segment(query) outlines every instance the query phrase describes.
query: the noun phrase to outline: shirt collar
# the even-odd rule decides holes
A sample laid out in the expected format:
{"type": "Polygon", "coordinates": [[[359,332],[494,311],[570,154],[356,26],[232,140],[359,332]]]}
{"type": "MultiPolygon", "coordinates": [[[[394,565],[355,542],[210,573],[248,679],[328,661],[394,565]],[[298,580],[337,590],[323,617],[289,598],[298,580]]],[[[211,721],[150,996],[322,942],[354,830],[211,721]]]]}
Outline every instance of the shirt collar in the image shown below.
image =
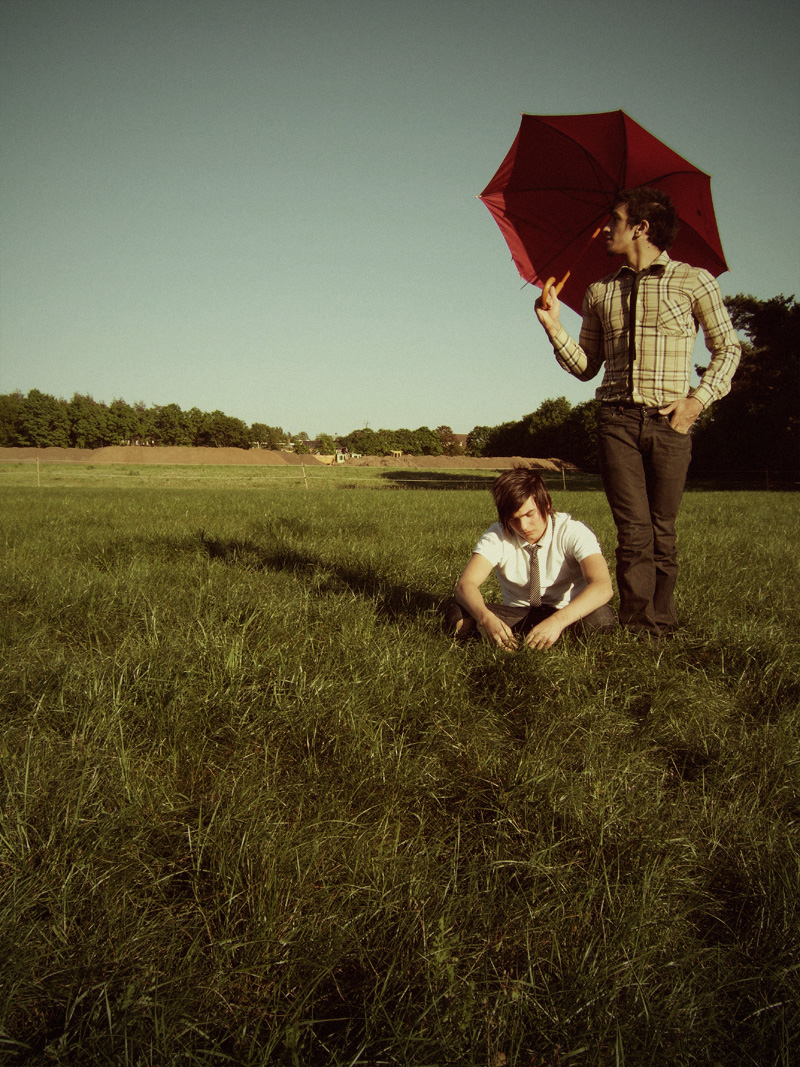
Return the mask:
{"type": "Polygon", "coordinates": [[[517,546],[523,549],[537,545],[544,549],[550,542],[554,536],[555,526],[555,514],[551,513],[548,520],[546,529],[541,536],[538,541],[532,543],[527,541],[514,531],[514,536],[517,546]]]}
{"type": "MultiPolygon", "coordinates": [[[[658,257],[643,271],[638,273],[648,273],[655,270],[664,270],[670,261],[670,258],[666,250],[662,250],[658,257]]],[[[611,276],[611,280],[615,280],[624,272],[633,274],[637,273],[626,263],[623,263],[611,276]]]]}

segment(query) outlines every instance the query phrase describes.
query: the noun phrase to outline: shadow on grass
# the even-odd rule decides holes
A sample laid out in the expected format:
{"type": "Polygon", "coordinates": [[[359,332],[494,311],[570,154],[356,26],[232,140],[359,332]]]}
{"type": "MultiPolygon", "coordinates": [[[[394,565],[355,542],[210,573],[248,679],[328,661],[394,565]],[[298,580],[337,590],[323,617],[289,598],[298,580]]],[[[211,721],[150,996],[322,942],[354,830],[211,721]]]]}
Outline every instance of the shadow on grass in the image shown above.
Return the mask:
{"type": "Polygon", "coordinates": [[[796,492],[800,487],[800,483],[789,475],[773,475],[768,477],[757,472],[751,475],[745,474],[738,476],[725,477],[699,472],[695,475],[690,472],[685,488],[685,492],[796,492]]]}
{"type": "Polygon", "coordinates": [[[334,593],[347,590],[372,601],[380,615],[392,622],[403,617],[412,617],[440,609],[443,598],[423,590],[396,583],[368,566],[350,567],[322,559],[319,555],[292,547],[278,545],[267,547],[248,540],[213,538],[200,531],[200,541],[209,558],[219,560],[231,565],[240,565],[259,570],[288,572],[320,593],[334,593]]]}
{"type": "Polygon", "coordinates": [[[716,638],[690,644],[684,643],[684,654],[687,663],[704,671],[716,669],[718,664],[723,664],[728,677],[734,679],[738,703],[742,711],[758,722],[774,724],[785,714],[795,715],[800,707],[800,667],[796,650],[785,648],[780,658],[776,658],[776,648],[766,639],[762,642],[723,642],[716,638]]]}
{"type": "Polygon", "coordinates": [[[381,480],[391,483],[391,488],[404,489],[424,489],[457,490],[465,489],[480,490],[488,490],[498,472],[489,471],[484,475],[466,471],[462,472],[449,472],[429,470],[402,470],[396,469],[381,472],[381,480]]]}
{"type": "MultiPolygon", "coordinates": [[[[392,488],[403,489],[454,490],[489,490],[493,482],[503,468],[486,469],[485,474],[475,470],[448,471],[393,469],[380,472],[380,480],[391,483],[392,488]]],[[[540,468],[536,468],[550,491],[567,489],[571,491],[594,490],[602,489],[600,476],[591,472],[573,471],[563,472],[540,468]]]]}
{"type": "MultiPolygon", "coordinates": [[[[484,471],[464,469],[455,471],[392,469],[379,472],[379,480],[395,489],[462,490],[488,490],[502,468],[484,471]]],[[[798,491],[800,483],[789,474],[774,474],[766,475],[762,472],[742,472],[736,475],[718,474],[699,471],[695,473],[690,470],[685,492],[779,492],[798,491]]],[[[573,470],[557,471],[536,468],[550,491],[603,491],[602,481],[599,472],[573,470]]]]}

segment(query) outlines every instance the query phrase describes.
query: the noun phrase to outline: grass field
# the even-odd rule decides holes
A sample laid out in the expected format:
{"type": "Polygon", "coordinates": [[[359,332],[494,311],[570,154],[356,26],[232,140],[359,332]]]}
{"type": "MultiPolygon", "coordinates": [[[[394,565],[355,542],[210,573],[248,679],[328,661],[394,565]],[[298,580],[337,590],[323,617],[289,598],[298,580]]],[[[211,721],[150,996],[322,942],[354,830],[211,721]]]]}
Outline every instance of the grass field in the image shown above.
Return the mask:
{"type": "MultiPolygon", "coordinates": [[[[336,488],[292,480],[249,483],[251,468],[190,482],[173,470],[75,472],[37,487],[3,470],[0,528],[3,651],[0,840],[0,1062],[12,1064],[204,1064],[536,1067],[575,1064],[794,1064],[800,1055],[800,768],[797,496],[771,493],[687,493],[680,522],[682,632],[658,649],[618,632],[592,641],[563,640],[547,653],[503,654],[478,643],[458,648],[440,630],[437,611],[493,510],[488,492],[464,489],[374,492],[391,481],[376,470],[337,472],[336,488]]],[[[599,491],[561,491],[555,478],[554,503],[592,525],[611,556],[615,536],[605,500],[599,491]]]]}
{"type": "MultiPolygon", "coordinates": [[[[500,470],[470,468],[432,469],[341,466],[323,466],[165,465],[43,463],[37,466],[32,460],[0,463],[0,488],[21,487],[58,488],[228,488],[268,489],[300,487],[312,490],[368,488],[394,489],[451,488],[480,488],[489,486],[500,470]]],[[[562,484],[572,489],[599,488],[599,475],[575,471],[547,473],[554,487],[562,484]]]]}

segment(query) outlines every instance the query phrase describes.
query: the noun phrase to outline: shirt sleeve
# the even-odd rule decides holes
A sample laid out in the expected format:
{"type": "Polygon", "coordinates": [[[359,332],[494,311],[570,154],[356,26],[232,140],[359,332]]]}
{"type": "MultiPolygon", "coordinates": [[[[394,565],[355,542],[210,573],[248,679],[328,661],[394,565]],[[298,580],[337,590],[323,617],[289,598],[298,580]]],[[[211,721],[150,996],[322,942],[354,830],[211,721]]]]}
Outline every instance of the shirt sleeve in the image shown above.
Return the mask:
{"type": "Polygon", "coordinates": [[[703,270],[697,270],[698,285],[693,295],[693,314],[703,330],[705,344],[712,358],[699,383],[689,394],[697,399],[706,407],[727,394],[730,390],[733,376],[738,366],[741,353],[741,345],[724,304],[718,284],[711,274],[703,270]]]}
{"type": "Polygon", "coordinates": [[[503,544],[495,524],[484,532],[473,550],[473,554],[480,554],[490,562],[493,567],[497,567],[502,561],[503,555],[503,544]]]}
{"type": "Polygon", "coordinates": [[[564,539],[562,546],[565,556],[574,558],[579,564],[591,555],[602,554],[602,549],[594,532],[585,524],[576,520],[570,520],[564,531],[564,539]]]}
{"type": "Polygon", "coordinates": [[[584,297],[582,309],[583,318],[579,344],[560,325],[559,331],[551,340],[556,358],[560,366],[581,381],[588,381],[595,377],[603,363],[603,332],[601,322],[592,298],[592,286],[584,297]]]}

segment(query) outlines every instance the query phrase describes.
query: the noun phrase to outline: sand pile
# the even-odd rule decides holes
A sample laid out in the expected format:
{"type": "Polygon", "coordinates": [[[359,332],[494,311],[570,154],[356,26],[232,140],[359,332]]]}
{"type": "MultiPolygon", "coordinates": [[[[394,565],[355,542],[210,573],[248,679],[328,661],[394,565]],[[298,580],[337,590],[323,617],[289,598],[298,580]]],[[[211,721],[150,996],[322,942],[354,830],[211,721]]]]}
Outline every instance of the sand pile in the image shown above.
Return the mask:
{"type": "Polygon", "coordinates": [[[520,457],[494,457],[490,458],[431,456],[374,457],[370,456],[347,461],[346,466],[424,469],[488,469],[492,470],[523,466],[528,466],[546,470],[576,469],[571,465],[557,459],[547,459],[520,457]]]}
{"type": "Polygon", "coordinates": [[[45,463],[60,463],[145,465],[149,464],[170,465],[324,465],[313,456],[299,456],[291,453],[259,449],[250,449],[178,446],[174,447],[118,446],[110,446],[98,449],[36,448],[0,448],[0,461],[4,462],[37,459],[45,463]]]}
{"type": "MultiPolygon", "coordinates": [[[[0,462],[15,462],[38,459],[41,463],[58,463],[138,465],[289,465],[323,466],[327,464],[312,455],[299,456],[292,453],[260,449],[218,448],[208,447],[111,446],[98,449],[36,448],[0,448],[0,462]]],[[[470,457],[423,456],[379,457],[370,456],[346,461],[343,466],[392,468],[401,469],[484,469],[495,470],[519,466],[530,466],[551,471],[576,468],[557,459],[534,459],[522,457],[495,457],[486,459],[470,457]]]]}

